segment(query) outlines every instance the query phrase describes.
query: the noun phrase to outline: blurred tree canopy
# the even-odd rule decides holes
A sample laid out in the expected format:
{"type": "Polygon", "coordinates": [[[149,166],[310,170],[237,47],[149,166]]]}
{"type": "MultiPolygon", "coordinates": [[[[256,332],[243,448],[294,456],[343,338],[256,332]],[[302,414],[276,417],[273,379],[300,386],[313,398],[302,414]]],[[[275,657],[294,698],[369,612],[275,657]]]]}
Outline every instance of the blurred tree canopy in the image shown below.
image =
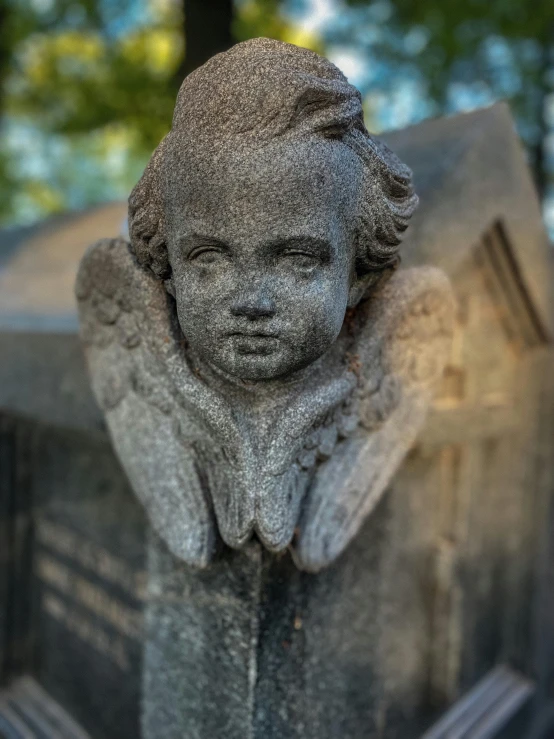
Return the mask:
{"type": "Polygon", "coordinates": [[[201,0],[0,0],[0,222],[29,221],[53,212],[125,196],[139,176],[151,152],[169,128],[176,93],[182,78],[212,55],[237,41],[257,36],[278,38],[326,53],[338,62],[336,50],[345,49],[357,62],[360,73],[354,80],[363,91],[371,123],[375,128],[404,125],[431,115],[453,112],[502,98],[510,100],[541,191],[546,194],[553,181],[554,65],[554,0],[428,0],[201,0]],[[318,28],[294,21],[303,9],[306,14],[323,5],[329,10],[329,22],[318,28]]]}
{"type": "Polygon", "coordinates": [[[1,102],[2,107],[4,171],[1,179],[10,188],[2,203],[4,213],[27,211],[32,215],[75,207],[113,196],[101,186],[107,174],[96,163],[119,157],[122,162],[112,162],[116,175],[113,190],[118,190],[117,177],[125,179],[124,166],[129,165],[132,179],[144,163],[138,161],[142,152],[154,147],[167,130],[175,95],[172,78],[176,73],[183,51],[181,7],[177,4],[155,0],[142,10],[133,0],[111,0],[107,2],[61,0],[52,1],[0,0],[6,4],[1,37],[8,40],[7,63],[4,69],[1,102]]]}
{"type": "Polygon", "coordinates": [[[338,36],[364,53],[387,62],[390,74],[382,76],[391,84],[395,78],[407,78],[420,80],[421,94],[428,104],[424,115],[450,113],[466,107],[469,101],[486,104],[498,99],[508,100],[517,121],[519,132],[527,146],[539,191],[544,195],[552,181],[552,125],[554,102],[554,4],[551,0],[466,0],[398,0],[369,3],[365,0],[346,0],[355,11],[348,22],[329,34],[330,40],[336,42],[338,36]],[[377,10],[384,11],[383,24],[387,31],[371,36],[365,34],[371,14],[377,10]]]}

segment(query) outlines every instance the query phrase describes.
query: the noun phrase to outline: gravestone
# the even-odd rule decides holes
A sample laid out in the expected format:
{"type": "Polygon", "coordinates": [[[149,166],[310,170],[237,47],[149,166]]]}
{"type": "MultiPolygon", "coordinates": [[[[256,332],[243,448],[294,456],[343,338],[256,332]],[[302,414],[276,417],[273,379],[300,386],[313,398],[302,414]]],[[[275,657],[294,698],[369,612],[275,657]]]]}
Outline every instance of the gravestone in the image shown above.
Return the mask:
{"type": "Polygon", "coordinates": [[[401,270],[428,263],[445,271],[453,285],[457,304],[454,337],[442,382],[425,423],[388,488],[341,555],[317,574],[300,570],[290,554],[273,555],[254,539],[238,552],[224,547],[203,571],[190,567],[150,528],[114,453],[100,412],[93,401],[76,335],[14,325],[0,335],[2,355],[11,358],[0,366],[2,510],[0,646],[1,674],[7,687],[0,710],[6,735],[70,736],[78,730],[93,737],[138,736],[143,715],[143,736],[317,736],[418,737],[496,665],[508,663],[533,682],[538,717],[552,688],[553,632],[542,610],[546,597],[547,522],[553,486],[549,446],[552,430],[552,392],[549,382],[551,324],[548,249],[532,184],[506,108],[498,106],[469,115],[431,122],[384,137],[413,171],[420,204],[403,241],[401,270]],[[61,729],[51,729],[53,714],[65,716],[61,729]]]}

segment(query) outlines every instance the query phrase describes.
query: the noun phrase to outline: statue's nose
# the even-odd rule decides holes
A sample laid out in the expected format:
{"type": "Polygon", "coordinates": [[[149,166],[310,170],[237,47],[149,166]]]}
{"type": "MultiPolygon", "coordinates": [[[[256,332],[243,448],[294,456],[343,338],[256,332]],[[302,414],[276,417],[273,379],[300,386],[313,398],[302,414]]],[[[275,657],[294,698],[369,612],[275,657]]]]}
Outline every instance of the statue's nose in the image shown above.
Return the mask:
{"type": "Polygon", "coordinates": [[[276,310],[275,303],[263,288],[256,289],[252,286],[254,289],[241,292],[232,302],[230,309],[232,315],[245,317],[253,321],[258,318],[271,317],[275,314],[276,310]]]}

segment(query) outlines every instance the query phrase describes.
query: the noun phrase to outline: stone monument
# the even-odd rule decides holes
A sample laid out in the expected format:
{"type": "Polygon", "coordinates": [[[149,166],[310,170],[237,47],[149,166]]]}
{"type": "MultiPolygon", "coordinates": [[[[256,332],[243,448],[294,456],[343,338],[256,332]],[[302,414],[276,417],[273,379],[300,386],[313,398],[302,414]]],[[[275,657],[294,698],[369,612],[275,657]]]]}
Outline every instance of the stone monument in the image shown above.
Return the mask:
{"type": "MultiPolygon", "coordinates": [[[[544,723],[553,673],[554,636],[548,615],[548,522],[552,500],[549,263],[537,202],[511,122],[503,106],[386,135],[386,142],[410,165],[421,202],[398,245],[416,203],[408,168],[363,129],[358,95],[331,64],[305,50],[258,39],[215,59],[184,82],[171,134],[160,145],[130,201],[130,238],[103,239],[85,255],[77,282],[82,335],[99,411],[90,395],[75,334],[23,329],[0,330],[0,424],[0,647],[0,735],[58,737],[343,737],[417,739],[473,730],[475,721],[499,738],[523,703],[544,723]],[[467,704],[476,708],[468,724],[467,704]]],[[[529,716],[520,716],[511,736],[527,739],[529,716]]]]}
{"type": "MultiPolygon", "coordinates": [[[[378,502],[421,427],[448,356],[453,327],[453,298],[447,277],[435,268],[397,270],[399,241],[417,204],[408,167],[364,128],[360,95],[331,63],[312,52],[268,39],[255,39],[215,57],[183,81],[171,128],[130,197],[130,240],[105,240],[92,247],[82,261],[76,287],[84,345],[95,394],[105,413],[114,447],[162,543],[153,538],[150,555],[151,592],[156,594],[147,612],[145,737],[272,736],[359,737],[363,725],[344,698],[329,710],[332,693],[312,696],[313,707],[288,715],[291,694],[272,700],[268,689],[256,697],[253,675],[273,683],[270,668],[241,648],[245,635],[260,642],[268,660],[280,659],[289,610],[310,610],[320,598],[309,586],[292,588],[287,563],[265,555],[290,552],[298,569],[316,572],[332,563],[348,546],[378,502]],[[232,623],[209,625],[215,614],[203,604],[192,609],[182,590],[202,591],[204,599],[244,600],[232,623]],[[269,602],[265,634],[251,629],[253,619],[263,620],[261,592],[279,587],[281,605],[269,602]],[[194,666],[197,659],[206,665],[205,684],[194,666]],[[216,700],[223,689],[230,696],[229,707],[216,700]]],[[[337,619],[352,618],[351,608],[370,609],[368,594],[351,592],[348,604],[331,587],[326,598],[337,619]]],[[[352,678],[338,660],[343,646],[328,643],[324,670],[335,670],[334,683],[352,678]]]]}
{"type": "Polygon", "coordinates": [[[130,199],[130,241],[110,240],[94,245],[83,260],[77,283],[82,332],[96,397],[104,410],[115,448],[153,525],[175,556],[193,566],[209,566],[221,542],[239,550],[254,537],[272,552],[290,549],[299,568],[316,572],[337,558],[373,509],[418,432],[447,359],[453,324],[453,300],[446,276],[432,267],[397,271],[399,240],[417,203],[408,168],[364,129],[360,95],[333,65],[310,51],[265,39],[256,39],[215,57],[185,80],[178,97],[172,130],[162,141],[130,199]]]}

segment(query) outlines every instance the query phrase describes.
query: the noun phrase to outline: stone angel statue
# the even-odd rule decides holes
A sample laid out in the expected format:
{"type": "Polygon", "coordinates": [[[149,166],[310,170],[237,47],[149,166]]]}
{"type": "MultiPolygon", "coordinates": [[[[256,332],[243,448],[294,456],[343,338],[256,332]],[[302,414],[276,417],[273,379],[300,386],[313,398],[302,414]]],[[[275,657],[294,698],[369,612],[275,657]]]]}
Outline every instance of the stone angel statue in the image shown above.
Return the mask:
{"type": "Polygon", "coordinates": [[[436,268],[398,269],[400,239],[417,204],[409,168],[364,128],[360,94],[332,63],[310,51],[269,39],[254,39],[217,56],[185,79],[178,96],[171,130],[157,149],[129,200],[130,239],[104,239],[90,248],[82,261],[76,285],[82,336],[94,391],[105,415],[115,450],[154,527],[175,555],[192,565],[207,566],[223,544],[238,549],[254,536],[273,552],[290,549],[299,568],[314,572],[330,564],[344,549],[375,506],[417,436],[448,355],[453,323],[453,298],[447,278],[436,268]]]}

